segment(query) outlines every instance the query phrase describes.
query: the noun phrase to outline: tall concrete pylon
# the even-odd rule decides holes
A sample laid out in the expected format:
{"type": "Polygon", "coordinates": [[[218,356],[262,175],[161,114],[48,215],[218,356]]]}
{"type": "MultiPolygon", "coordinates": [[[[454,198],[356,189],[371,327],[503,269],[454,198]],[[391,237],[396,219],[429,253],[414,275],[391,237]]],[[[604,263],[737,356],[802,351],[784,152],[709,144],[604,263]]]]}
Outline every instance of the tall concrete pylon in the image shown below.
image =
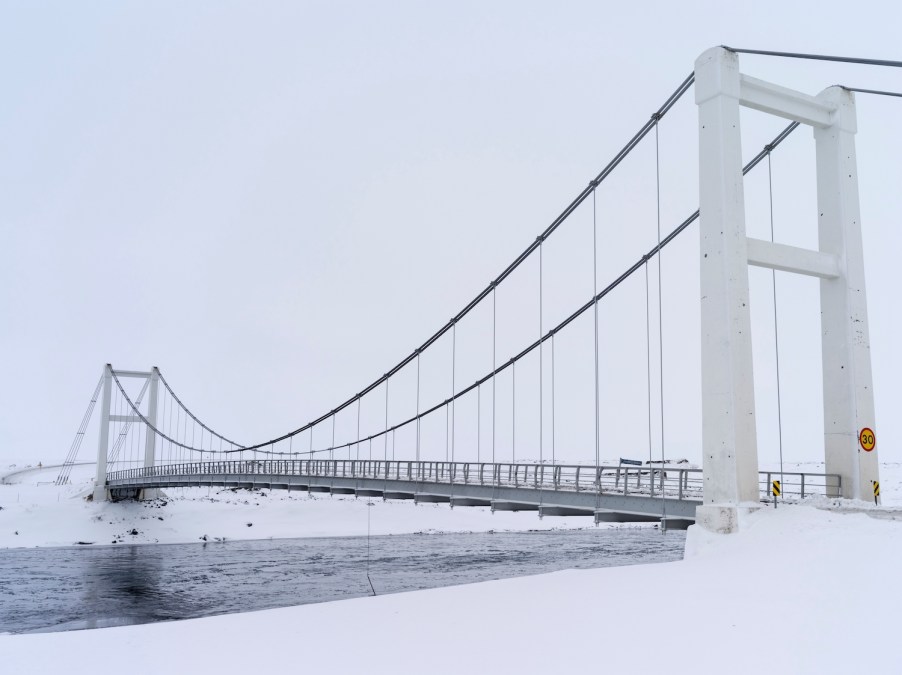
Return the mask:
{"type": "MultiPolygon", "coordinates": [[[[157,422],[159,379],[159,370],[155,366],[148,372],[138,371],[114,370],[110,364],[105,364],[104,369],[100,424],[98,439],[98,451],[95,482],[93,496],[94,501],[109,500],[109,492],[106,486],[107,458],[110,451],[110,424],[115,422],[143,424],[143,420],[132,411],[125,415],[114,415],[111,409],[113,376],[148,380],[149,392],[148,412],[146,418],[151,425],[156,426],[157,422]]],[[[155,463],[156,432],[151,428],[147,428],[143,467],[153,467],[155,463]]],[[[141,495],[141,499],[151,499],[157,497],[160,491],[153,489],[141,495]]]]}
{"type": "Polygon", "coordinates": [[[699,112],[700,162],[700,219],[704,504],[697,509],[697,522],[710,531],[727,533],[738,530],[741,512],[759,507],[758,469],[748,272],[748,264],[820,278],[826,473],[839,474],[841,485],[828,485],[828,494],[856,499],[869,498],[873,482],[879,480],[876,448],[860,441],[862,432],[875,429],[873,396],[854,135],[857,131],[854,94],[840,87],[830,87],[815,97],[741,74],[737,53],[718,46],[703,53],[695,63],[695,94],[699,112]],[[746,235],[739,110],[743,106],[808,125],[814,128],[816,153],[819,250],[815,251],[750,238],[746,235]]]}

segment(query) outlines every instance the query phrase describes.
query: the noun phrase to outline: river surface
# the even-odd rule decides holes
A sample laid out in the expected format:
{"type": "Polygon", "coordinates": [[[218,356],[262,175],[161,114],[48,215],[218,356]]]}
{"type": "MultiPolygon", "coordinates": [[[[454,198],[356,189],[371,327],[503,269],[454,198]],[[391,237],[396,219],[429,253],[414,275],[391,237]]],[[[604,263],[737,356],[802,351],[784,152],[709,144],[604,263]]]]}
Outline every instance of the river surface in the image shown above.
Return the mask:
{"type": "MultiPolygon", "coordinates": [[[[343,599],[372,594],[367,577],[367,537],[342,537],[190,544],[10,549],[0,551],[0,632],[26,632],[68,630],[190,618],[343,599]]],[[[591,568],[681,560],[686,532],[661,533],[658,529],[596,529],[518,533],[372,536],[369,548],[369,575],[377,595],[549,572],[569,568],[591,568]]]]}

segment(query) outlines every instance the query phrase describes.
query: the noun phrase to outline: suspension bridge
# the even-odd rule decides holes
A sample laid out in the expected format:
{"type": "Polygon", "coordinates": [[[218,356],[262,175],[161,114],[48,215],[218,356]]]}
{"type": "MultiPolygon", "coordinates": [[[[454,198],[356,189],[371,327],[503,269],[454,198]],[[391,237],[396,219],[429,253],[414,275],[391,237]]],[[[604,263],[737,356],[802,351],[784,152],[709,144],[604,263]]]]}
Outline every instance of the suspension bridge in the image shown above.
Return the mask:
{"type": "Polygon", "coordinates": [[[281,489],[531,511],[544,515],[589,516],[597,522],[660,521],[670,528],[697,522],[715,532],[733,532],[739,527],[741,514],[774,497],[802,499],[812,495],[863,499],[879,488],[879,482],[854,137],[856,128],[854,87],[831,86],[814,96],[747,76],[738,67],[741,52],[900,67],[899,62],[763,52],[717,47],[702,53],[692,71],[615,156],[521,254],[445,324],[386,373],[327,412],[288,433],[257,443],[241,444],[207,426],[181,401],[158,368],[131,372],[106,364],[57,482],[66,482],[97,403],[101,406],[94,499],[155,498],[163,488],[201,486],[281,489]],[[748,266],[817,278],[820,288],[824,414],[825,473],[759,472],[748,266]],[[691,228],[699,234],[701,345],[701,386],[702,468],[666,456],[663,412],[664,342],[661,253],[691,228]],[[644,281],[645,323],[635,334],[645,347],[648,460],[636,460],[618,448],[603,447],[600,414],[599,308],[629,279],[644,281]],[[774,239],[772,194],[770,241],[747,236],[744,176],[764,166],[770,173],[771,157],[800,125],[813,128],[816,154],[818,250],[780,244],[774,239]],[[606,285],[599,286],[597,191],[642,143],[653,143],[656,208],[655,238],[606,285]],[[667,115],[694,88],[699,134],[699,208],[666,224],[661,208],[659,127],[667,115]],[[591,217],[592,293],[561,319],[551,323],[545,297],[543,251],[549,239],[578,211],[591,217]],[[576,392],[566,391],[554,368],[562,339],[586,321],[592,322],[590,358],[580,368],[592,384],[594,462],[561,462],[556,421],[563,406],[572,407],[576,392]],[[535,324],[513,353],[498,354],[498,291],[528,259],[538,266],[535,324]],[[492,365],[476,380],[460,381],[458,330],[478,312],[491,317],[490,328],[481,331],[492,365]],[[740,110],[743,106],[790,122],[744,164],[740,144],[740,110]],[[421,362],[438,349],[449,349],[450,387],[447,396],[425,400],[421,362]],[[537,434],[526,446],[518,432],[517,414],[537,421],[537,434]],[[516,399],[526,385],[536,385],[527,410],[516,399]],[[510,427],[500,429],[500,404],[510,408],[510,427]],[[471,412],[460,421],[458,408],[465,404],[471,412]],[[360,427],[364,408],[367,430],[360,427]]]}

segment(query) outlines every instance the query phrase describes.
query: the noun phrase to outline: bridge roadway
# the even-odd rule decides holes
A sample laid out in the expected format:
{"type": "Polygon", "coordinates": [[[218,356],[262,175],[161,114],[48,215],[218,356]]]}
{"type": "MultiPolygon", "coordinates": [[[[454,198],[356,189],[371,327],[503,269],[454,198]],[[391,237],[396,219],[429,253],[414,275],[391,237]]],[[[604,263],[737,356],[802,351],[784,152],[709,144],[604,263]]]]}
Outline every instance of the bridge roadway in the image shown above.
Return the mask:
{"type": "MultiPolygon", "coordinates": [[[[489,506],[494,510],[537,511],[539,515],[592,516],[596,522],[656,522],[666,519],[665,526],[675,529],[688,527],[695,519],[695,508],[702,503],[702,470],[672,465],[662,466],[514,464],[388,460],[251,460],[169,464],[114,472],[107,475],[107,486],[113,499],[142,498],[144,491],[156,488],[202,486],[280,489],[444,503],[454,506],[489,506]]],[[[838,490],[838,476],[809,473],[782,473],[783,497],[799,498],[838,490]]],[[[762,500],[766,500],[771,478],[780,478],[782,474],[761,472],[762,500]]]]}

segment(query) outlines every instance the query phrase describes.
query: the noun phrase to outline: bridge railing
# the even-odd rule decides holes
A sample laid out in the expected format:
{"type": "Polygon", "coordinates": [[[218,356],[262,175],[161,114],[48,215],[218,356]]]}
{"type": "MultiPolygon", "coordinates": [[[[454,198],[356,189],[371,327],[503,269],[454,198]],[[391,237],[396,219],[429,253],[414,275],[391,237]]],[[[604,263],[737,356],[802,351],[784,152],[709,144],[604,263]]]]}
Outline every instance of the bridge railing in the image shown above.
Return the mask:
{"type": "Polygon", "coordinates": [[[170,476],[263,475],[308,476],[312,477],[407,481],[419,484],[461,484],[585,492],[617,493],[627,495],[661,496],[662,492],[668,497],[679,499],[700,499],[702,487],[701,469],[670,467],[629,467],[614,465],[591,466],[530,463],[488,463],[387,460],[259,460],[223,461],[171,464],[113,472],[107,478],[116,481],[170,476]]]}
{"type": "MultiPolygon", "coordinates": [[[[703,489],[702,469],[675,466],[567,465],[541,463],[497,463],[389,460],[346,460],[310,459],[306,460],[239,460],[170,464],[114,472],[107,476],[110,481],[131,481],[155,477],[190,476],[248,476],[253,480],[256,475],[404,481],[417,483],[420,491],[430,484],[469,484],[489,486],[647,496],[701,501],[703,489]]],[[[771,480],[782,478],[782,497],[793,499],[828,494],[839,487],[839,477],[831,474],[761,472],[761,499],[769,499],[771,480]]]]}
{"type": "Polygon", "coordinates": [[[769,472],[759,472],[759,487],[763,499],[772,498],[772,487],[774,479],[780,481],[781,496],[802,499],[813,496],[842,495],[841,476],[834,474],[799,472],[787,472],[771,471],[769,472]]]}

